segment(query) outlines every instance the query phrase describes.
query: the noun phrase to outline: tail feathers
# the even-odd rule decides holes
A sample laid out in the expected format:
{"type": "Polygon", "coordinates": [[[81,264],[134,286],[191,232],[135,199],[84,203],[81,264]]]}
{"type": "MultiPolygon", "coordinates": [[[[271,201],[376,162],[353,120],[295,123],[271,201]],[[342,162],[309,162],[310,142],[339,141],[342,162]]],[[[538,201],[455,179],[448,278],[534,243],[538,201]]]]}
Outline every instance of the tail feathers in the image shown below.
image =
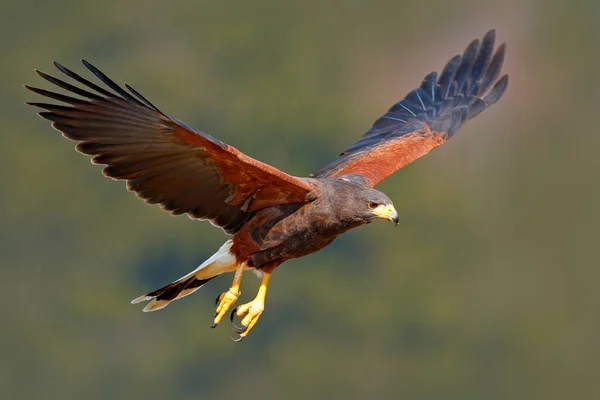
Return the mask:
{"type": "Polygon", "coordinates": [[[231,239],[228,239],[217,252],[197,268],[178,280],[170,284],[159,289],[137,298],[130,302],[134,304],[144,301],[149,301],[151,302],[142,310],[146,312],[153,311],[164,308],[171,302],[186,296],[192,293],[217,276],[224,273],[235,271],[238,264],[235,256],[230,251],[233,243],[231,239]]]}
{"type": "Polygon", "coordinates": [[[184,297],[194,292],[217,276],[213,276],[205,279],[199,279],[192,275],[170,284],[164,287],[137,298],[131,301],[132,305],[144,301],[151,301],[143,310],[145,312],[155,311],[163,308],[173,301],[184,297]]]}

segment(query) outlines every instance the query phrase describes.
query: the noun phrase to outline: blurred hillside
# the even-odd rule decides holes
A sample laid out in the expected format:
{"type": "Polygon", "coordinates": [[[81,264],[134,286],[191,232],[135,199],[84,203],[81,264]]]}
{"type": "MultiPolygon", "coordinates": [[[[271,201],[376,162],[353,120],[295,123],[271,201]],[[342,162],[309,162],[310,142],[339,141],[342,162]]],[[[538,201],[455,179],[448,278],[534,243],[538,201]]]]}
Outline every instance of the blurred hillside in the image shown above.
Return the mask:
{"type": "MultiPolygon", "coordinates": [[[[0,281],[3,327],[0,332],[0,386],[6,399],[280,398],[531,399],[593,399],[600,395],[600,306],[598,245],[600,220],[600,136],[597,125],[600,60],[600,3],[588,0],[551,1],[313,1],[102,1],[0,1],[0,85],[3,132],[0,150],[0,281]],[[47,87],[32,69],[53,72],[52,59],[83,73],[79,58],[87,58],[118,82],[131,84],[162,110],[294,175],[306,175],[320,168],[363,133],[375,119],[470,42],[492,28],[509,47],[504,70],[511,75],[508,91],[497,105],[470,123],[451,141],[379,186],[394,200],[402,220],[398,228],[380,222],[349,233],[320,253],[286,263],[274,274],[262,320],[243,344],[231,343],[229,323],[210,331],[214,297],[229,286],[230,276],[219,278],[192,296],[159,313],[145,314],[128,300],[184,275],[213,253],[227,237],[209,224],[171,216],[143,203],[124,190],[124,184],[107,179],[22,102],[36,99],[21,87],[23,83],[47,87]]],[[[252,299],[258,281],[249,275],[244,282],[241,301],[252,299]]]]}

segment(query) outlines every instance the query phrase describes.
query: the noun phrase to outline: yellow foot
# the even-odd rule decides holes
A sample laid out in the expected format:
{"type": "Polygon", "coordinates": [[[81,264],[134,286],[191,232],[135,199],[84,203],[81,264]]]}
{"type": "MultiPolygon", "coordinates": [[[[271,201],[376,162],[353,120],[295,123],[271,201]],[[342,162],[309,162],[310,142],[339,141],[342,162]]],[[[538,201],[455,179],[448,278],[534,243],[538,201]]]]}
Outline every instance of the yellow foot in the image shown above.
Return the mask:
{"type": "Polygon", "coordinates": [[[238,342],[244,339],[257,322],[264,309],[264,298],[257,298],[250,302],[239,306],[231,312],[230,319],[234,326],[233,331],[240,335],[238,339],[234,339],[234,341],[238,342]],[[241,327],[237,327],[233,321],[235,315],[240,317],[244,316],[241,322],[241,327]]]}
{"type": "Polygon", "coordinates": [[[211,328],[215,328],[219,324],[223,317],[234,303],[235,303],[240,295],[240,292],[234,291],[232,287],[228,291],[223,293],[217,297],[216,302],[216,307],[214,323],[211,326],[211,328]]]}
{"type": "Polygon", "coordinates": [[[241,327],[237,327],[234,323],[234,331],[240,335],[238,339],[232,339],[237,342],[238,342],[244,339],[257,322],[264,309],[264,302],[270,276],[270,273],[264,273],[260,287],[256,297],[253,301],[242,305],[233,310],[230,316],[231,321],[233,324],[234,314],[240,317],[244,316],[241,322],[241,327]]]}

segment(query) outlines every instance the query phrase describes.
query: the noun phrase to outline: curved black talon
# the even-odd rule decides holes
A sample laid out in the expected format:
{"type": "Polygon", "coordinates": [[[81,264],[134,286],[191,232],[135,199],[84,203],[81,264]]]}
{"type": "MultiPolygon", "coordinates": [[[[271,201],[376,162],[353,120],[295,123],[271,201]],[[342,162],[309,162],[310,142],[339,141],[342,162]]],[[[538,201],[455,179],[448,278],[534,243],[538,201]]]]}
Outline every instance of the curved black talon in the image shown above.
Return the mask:
{"type": "Polygon", "coordinates": [[[210,325],[210,328],[213,329],[217,327],[218,325],[218,323],[212,323],[214,324],[210,325]]]}
{"type": "Polygon", "coordinates": [[[245,336],[239,336],[237,339],[231,338],[234,342],[238,343],[242,341],[243,339],[244,341],[245,336]]]}
{"type": "Polygon", "coordinates": [[[247,327],[241,326],[242,327],[237,326],[234,322],[235,313],[237,312],[238,307],[237,307],[231,312],[230,316],[230,320],[233,326],[233,328],[232,330],[236,333],[240,334],[246,331],[247,329],[247,327]]]}
{"type": "Polygon", "coordinates": [[[222,294],[219,294],[216,299],[215,302],[215,310],[218,307],[222,294]]]}

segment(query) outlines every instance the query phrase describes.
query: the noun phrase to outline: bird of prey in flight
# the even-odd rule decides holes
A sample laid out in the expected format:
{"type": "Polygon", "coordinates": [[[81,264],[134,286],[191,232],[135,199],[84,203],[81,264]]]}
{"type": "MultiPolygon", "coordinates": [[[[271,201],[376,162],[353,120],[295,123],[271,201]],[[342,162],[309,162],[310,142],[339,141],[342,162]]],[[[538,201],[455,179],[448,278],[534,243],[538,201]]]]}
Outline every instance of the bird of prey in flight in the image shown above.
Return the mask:
{"type": "Polygon", "coordinates": [[[263,278],[255,299],[232,310],[229,318],[241,317],[241,326],[233,325],[239,341],[246,337],[263,312],[268,283],[273,271],[286,260],[305,256],[322,249],[347,230],[381,219],[398,223],[398,215],[389,197],[374,188],[381,181],[451,138],[466,121],[478,115],[501,97],[508,85],[508,75],[499,77],[505,54],[505,43],[495,49],[495,33],[492,29],[480,40],[473,40],[463,53],[450,59],[439,75],[435,72],[428,74],[419,86],[394,105],[362,136],[335,160],[309,177],[295,177],[250,157],[230,145],[165,114],[129,85],[119,86],[97,68],[83,60],[83,64],[102,83],[95,83],[55,62],[56,68],[74,82],[70,83],[36,70],[42,78],[67,91],[68,95],[29,86],[24,87],[40,95],[64,103],[56,104],[37,102],[26,103],[42,109],[39,115],[52,122],[52,126],[67,138],[78,142],[76,150],[93,157],[93,163],[106,165],[103,174],[114,179],[127,181],[127,188],[149,204],[156,204],[173,215],[186,214],[192,219],[207,220],[231,236],[215,254],[190,273],[170,284],[135,299],[131,303],[149,301],[143,311],[152,311],[164,308],[173,301],[189,295],[220,274],[233,272],[232,286],[216,299],[216,312],[212,327],[216,327],[240,296],[240,282],[245,271],[254,270],[263,278]]]}

